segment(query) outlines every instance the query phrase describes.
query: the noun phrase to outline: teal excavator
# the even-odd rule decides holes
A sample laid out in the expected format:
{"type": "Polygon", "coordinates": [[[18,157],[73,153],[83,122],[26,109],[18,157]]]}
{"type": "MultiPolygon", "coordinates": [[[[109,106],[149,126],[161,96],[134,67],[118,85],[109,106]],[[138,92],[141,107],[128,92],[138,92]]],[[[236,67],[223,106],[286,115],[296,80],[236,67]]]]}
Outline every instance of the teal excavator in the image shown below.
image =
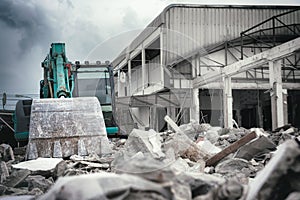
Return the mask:
{"type": "Polygon", "coordinates": [[[94,64],[85,63],[81,65],[77,60],[74,65],[66,58],[65,43],[52,43],[49,53],[41,64],[44,71],[44,76],[40,83],[40,99],[21,100],[17,103],[13,119],[14,119],[15,137],[18,142],[28,141],[27,152],[27,159],[33,159],[40,157],[67,157],[73,154],[84,155],[92,153],[105,154],[110,152],[107,135],[118,135],[118,128],[115,121],[114,87],[112,66],[107,61],[102,65],[99,61],[94,64]]]}

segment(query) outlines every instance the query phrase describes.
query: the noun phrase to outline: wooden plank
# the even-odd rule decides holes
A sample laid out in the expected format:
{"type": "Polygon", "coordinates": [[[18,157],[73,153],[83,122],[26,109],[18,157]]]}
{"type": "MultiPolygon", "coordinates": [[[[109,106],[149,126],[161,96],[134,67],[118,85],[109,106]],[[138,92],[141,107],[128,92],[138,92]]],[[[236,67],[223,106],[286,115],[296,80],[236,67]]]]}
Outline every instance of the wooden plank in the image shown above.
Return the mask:
{"type": "Polygon", "coordinates": [[[235,142],[217,154],[213,156],[207,160],[206,161],[206,166],[213,166],[217,164],[220,160],[232,153],[236,151],[242,146],[246,144],[257,137],[257,134],[254,132],[252,132],[243,137],[239,140],[235,142]]]}

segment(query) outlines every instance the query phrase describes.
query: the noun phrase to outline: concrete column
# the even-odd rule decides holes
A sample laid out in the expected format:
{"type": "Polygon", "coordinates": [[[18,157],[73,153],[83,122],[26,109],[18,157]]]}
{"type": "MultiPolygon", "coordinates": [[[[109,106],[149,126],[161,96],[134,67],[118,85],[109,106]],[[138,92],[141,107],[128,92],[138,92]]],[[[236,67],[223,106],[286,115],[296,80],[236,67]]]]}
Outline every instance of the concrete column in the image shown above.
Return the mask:
{"type": "Polygon", "coordinates": [[[224,122],[224,127],[228,128],[232,128],[233,127],[233,123],[232,121],[233,117],[232,104],[233,103],[232,98],[231,78],[232,77],[225,77],[224,80],[223,98],[223,104],[224,122]]]}
{"type": "Polygon", "coordinates": [[[278,61],[269,61],[269,81],[271,90],[270,94],[271,98],[271,103],[272,123],[272,130],[276,129],[276,128],[284,125],[284,118],[283,97],[282,83],[281,68],[281,60],[276,60],[278,61]]]}
{"type": "Polygon", "coordinates": [[[118,70],[117,74],[118,72],[118,78],[117,81],[118,79],[117,86],[118,95],[120,98],[120,70],[118,70]]]}
{"type": "Polygon", "coordinates": [[[127,86],[128,90],[128,96],[131,96],[132,95],[132,91],[131,78],[131,72],[132,74],[131,67],[131,60],[128,60],[128,88],[127,86]]]}
{"type": "Polygon", "coordinates": [[[259,127],[263,127],[263,108],[262,101],[260,96],[260,92],[258,89],[257,93],[258,92],[257,96],[258,102],[257,108],[258,118],[257,120],[259,127]]]}
{"type": "Polygon", "coordinates": [[[237,117],[236,121],[239,126],[241,126],[241,114],[240,110],[241,106],[240,97],[241,96],[240,92],[237,92],[235,98],[235,100],[233,110],[236,110],[236,117],[237,117]]]}
{"type": "Polygon", "coordinates": [[[200,65],[201,64],[200,61],[201,57],[197,55],[196,58],[196,77],[201,74],[201,70],[200,65]]]}
{"type": "Polygon", "coordinates": [[[191,109],[190,112],[190,119],[192,119],[198,122],[199,124],[200,118],[199,120],[200,116],[199,117],[200,113],[200,109],[199,96],[199,90],[198,88],[194,88],[193,91],[193,95],[192,93],[193,97],[192,96],[193,100],[193,106],[189,109],[191,109]]]}
{"type": "Polygon", "coordinates": [[[288,95],[287,89],[282,89],[283,93],[283,102],[284,118],[284,124],[288,124],[288,106],[287,101],[288,103],[287,99],[288,95]]]}
{"type": "Polygon", "coordinates": [[[144,47],[142,50],[142,89],[144,89],[146,84],[146,55],[144,47]]]}
{"type": "Polygon", "coordinates": [[[192,62],[192,67],[191,65],[192,69],[192,78],[196,78],[197,74],[197,58],[195,55],[192,59],[192,60],[191,64],[192,62]]]}
{"type": "Polygon", "coordinates": [[[161,74],[161,85],[164,86],[165,86],[165,81],[164,83],[165,79],[164,75],[165,59],[165,51],[164,51],[166,48],[164,42],[165,42],[163,38],[164,38],[165,35],[164,30],[165,29],[161,29],[160,36],[160,60],[161,72],[160,76],[161,74]]]}

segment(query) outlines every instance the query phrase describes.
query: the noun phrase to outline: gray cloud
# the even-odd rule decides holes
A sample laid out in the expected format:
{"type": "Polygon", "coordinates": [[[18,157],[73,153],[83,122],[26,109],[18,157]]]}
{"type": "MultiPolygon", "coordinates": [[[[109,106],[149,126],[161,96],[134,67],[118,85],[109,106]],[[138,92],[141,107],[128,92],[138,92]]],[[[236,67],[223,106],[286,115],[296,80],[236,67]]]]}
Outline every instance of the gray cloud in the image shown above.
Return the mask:
{"type": "MultiPolygon", "coordinates": [[[[42,70],[40,64],[47,54],[51,43],[54,42],[66,42],[67,55],[70,61],[81,60],[79,61],[113,60],[124,47],[131,42],[134,37],[138,34],[140,28],[144,28],[162,11],[164,7],[171,3],[217,3],[217,0],[212,0],[208,2],[207,0],[159,0],[151,1],[129,0],[117,1],[91,0],[87,1],[77,0],[0,0],[0,69],[0,93],[4,92],[11,93],[39,93],[39,81],[42,77],[42,70]]],[[[225,0],[221,3],[242,3],[242,0],[225,0]]],[[[288,0],[283,3],[300,3],[299,0],[288,0]]],[[[280,3],[280,0],[268,0],[267,2],[280,3]]],[[[252,3],[260,2],[257,0],[252,0],[252,3]]]]}
{"type": "Polygon", "coordinates": [[[41,52],[36,52],[32,51],[38,46],[49,46],[49,41],[51,41],[53,37],[53,26],[50,19],[46,14],[45,10],[41,7],[40,7],[32,1],[0,0],[0,24],[1,28],[0,37],[0,69],[1,73],[0,82],[0,92],[11,91],[21,92],[25,90],[30,92],[32,88],[36,88],[34,80],[37,76],[42,76],[37,74],[41,71],[39,62],[36,62],[36,60],[42,61],[41,52]]]}
{"type": "Polygon", "coordinates": [[[21,55],[26,51],[27,51],[37,44],[45,44],[49,39],[51,40],[53,33],[52,25],[47,17],[46,13],[43,9],[39,7],[31,1],[0,0],[0,20],[9,28],[17,31],[17,37],[13,39],[18,39],[19,46],[21,50],[21,55]]]}

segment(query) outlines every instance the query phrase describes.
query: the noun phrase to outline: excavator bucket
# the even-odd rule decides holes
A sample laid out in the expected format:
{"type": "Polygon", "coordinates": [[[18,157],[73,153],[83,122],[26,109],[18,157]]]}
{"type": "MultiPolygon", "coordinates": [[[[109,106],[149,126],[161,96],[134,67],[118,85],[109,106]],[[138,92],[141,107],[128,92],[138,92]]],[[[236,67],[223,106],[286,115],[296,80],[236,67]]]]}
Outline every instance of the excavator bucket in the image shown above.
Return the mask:
{"type": "Polygon", "coordinates": [[[78,98],[39,99],[34,99],[32,103],[29,136],[26,158],[30,160],[39,157],[49,157],[64,158],[76,154],[81,156],[85,156],[94,153],[99,155],[108,154],[112,152],[107,135],[101,107],[96,97],[80,97],[78,98]]]}

